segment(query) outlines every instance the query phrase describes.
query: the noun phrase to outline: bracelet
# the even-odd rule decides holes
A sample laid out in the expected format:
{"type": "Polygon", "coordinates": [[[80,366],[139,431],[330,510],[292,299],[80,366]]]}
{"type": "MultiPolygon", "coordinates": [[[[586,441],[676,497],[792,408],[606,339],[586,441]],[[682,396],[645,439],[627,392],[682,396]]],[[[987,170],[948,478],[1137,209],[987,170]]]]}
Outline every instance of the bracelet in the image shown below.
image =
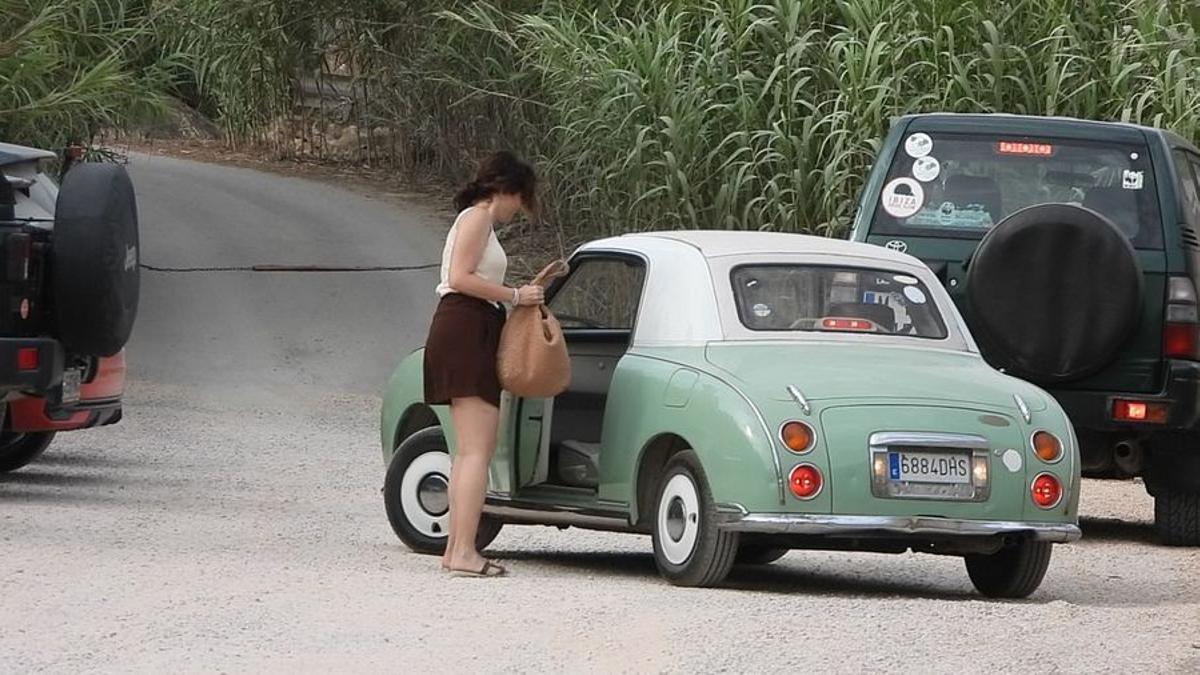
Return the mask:
{"type": "Polygon", "coordinates": [[[513,290],[513,298],[512,303],[513,307],[519,306],[519,289],[515,288],[513,290]]]}

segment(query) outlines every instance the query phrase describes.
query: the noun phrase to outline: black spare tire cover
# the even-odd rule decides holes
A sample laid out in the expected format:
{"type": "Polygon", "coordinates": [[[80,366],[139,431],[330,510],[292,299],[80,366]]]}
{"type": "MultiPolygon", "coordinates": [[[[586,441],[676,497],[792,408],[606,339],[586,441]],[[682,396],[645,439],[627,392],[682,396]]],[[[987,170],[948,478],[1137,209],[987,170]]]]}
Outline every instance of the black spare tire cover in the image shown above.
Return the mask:
{"type": "Polygon", "coordinates": [[[1143,276],[1131,243],[1115,224],[1097,212],[1073,204],[1055,203],[1027,207],[1008,216],[984,236],[967,269],[967,319],[988,363],[1022,379],[1049,384],[1081,379],[1108,365],[1140,321],[1143,293],[1143,276]]]}
{"type": "Polygon", "coordinates": [[[51,252],[51,282],[57,336],[68,352],[91,356],[110,356],[120,351],[130,337],[138,308],[140,276],[137,209],[132,183],[123,166],[106,163],[81,163],[71,168],[64,177],[57,200],[51,252]]]}

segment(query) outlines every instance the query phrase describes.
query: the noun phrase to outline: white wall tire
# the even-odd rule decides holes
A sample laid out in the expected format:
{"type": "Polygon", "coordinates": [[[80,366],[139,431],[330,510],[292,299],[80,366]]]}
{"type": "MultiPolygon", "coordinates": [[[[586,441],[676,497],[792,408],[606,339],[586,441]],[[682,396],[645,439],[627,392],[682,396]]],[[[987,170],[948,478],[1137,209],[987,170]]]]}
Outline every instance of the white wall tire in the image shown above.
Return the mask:
{"type": "MultiPolygon", "coordinates": [[[[443,488],[448,486],[451,462],[441,428],[433,427],[417,432],[403,441],[395,452],[389,465],[383,491],[386,512],[393,530],[403,543],[415,552],[441,555],[445,550],[449,528],[448,497],[443,488]]],[[[476,536],[476,548],[481,551],[489,545],[500,532],[503,523],[485,514],[481,517],[476,536]]]]}
{"type": "Polygon", "coordinates": [[[717,527],[715,507],[702,467],[694,452],[687,450],[675,455],[669,460],[660,479],[655,503],[652,535],[656,565],[663,577],[674,584],[684,586],[714,586],[725,579],[733,565],[738,548],[738,534],[721,530],[717,527]]]}
{"type": "Polygon", "coordinates": [[[403,510],[409,522],[420,534],[432,538],[446,537],[449,525],[448,485],[451,464],[449,454],[438,450],[430,450],[414,458],[408,465],[402,476],[399,496],[403,510]]]}
{"type": "Polygon", "coordinates": [[[674,565],[684,565],[692,557],[698,537],[700,503],[697,489],[691,477],[685,473],[676,473],[664,486],[657,510],[656,523],[658,531],[665,534],[660,541],[664,557],[674,565]]]}

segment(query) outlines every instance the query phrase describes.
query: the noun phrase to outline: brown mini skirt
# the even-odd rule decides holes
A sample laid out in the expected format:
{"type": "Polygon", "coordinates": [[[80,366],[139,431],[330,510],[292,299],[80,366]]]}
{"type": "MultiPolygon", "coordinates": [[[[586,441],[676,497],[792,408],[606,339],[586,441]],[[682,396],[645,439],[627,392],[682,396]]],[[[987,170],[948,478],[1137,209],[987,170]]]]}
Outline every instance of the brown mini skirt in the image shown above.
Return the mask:
{"type": "Polygon", "coordinates": [[[425,402],[431,405],[447,404],[454,398],[478,397],[498,407],[500,403],[501,388],[497,372],[497,354],[501,332],[506,318],[505,310],[499,306],[484,300],[458,293],[450,293],[441,298],[433,317],[424,352],[424,388],[425,402]]]}

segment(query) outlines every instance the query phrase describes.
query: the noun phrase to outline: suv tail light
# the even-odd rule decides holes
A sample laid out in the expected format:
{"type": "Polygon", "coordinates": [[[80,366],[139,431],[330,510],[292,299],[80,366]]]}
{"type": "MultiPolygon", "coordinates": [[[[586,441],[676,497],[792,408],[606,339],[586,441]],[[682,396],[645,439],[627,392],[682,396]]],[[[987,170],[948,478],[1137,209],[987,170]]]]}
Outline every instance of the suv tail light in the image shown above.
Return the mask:
{"type": "Polygon", "coordinates": [[[1197,296],[1195,287],[1189,277],[1171,277],[1168,283],[1167,302],[1165,316],[1164,341],[1164,353],[1169,358],[1200,360],[1200,315],[1197,308],[1197,296]]]}
{"type": "Polygon", "coordinates": [[[29,264],[32,245],[32,240],[29,234],[23,233],[10,233],[4,240],[6,280],[10,282],[22,282],[27,280],[29,275],[29,264]]]}

